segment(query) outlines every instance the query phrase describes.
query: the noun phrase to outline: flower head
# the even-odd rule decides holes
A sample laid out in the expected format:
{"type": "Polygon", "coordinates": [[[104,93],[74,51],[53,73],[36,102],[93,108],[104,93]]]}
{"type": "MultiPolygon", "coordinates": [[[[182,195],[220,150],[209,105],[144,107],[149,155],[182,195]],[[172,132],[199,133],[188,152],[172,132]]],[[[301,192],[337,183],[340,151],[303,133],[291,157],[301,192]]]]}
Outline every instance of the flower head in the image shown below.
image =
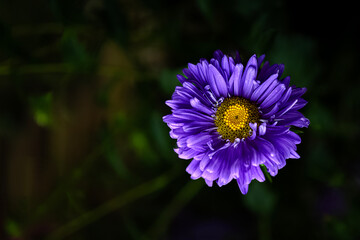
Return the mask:
{"type": "Polygon", "coordinates": [[[246,194],[251,181],[255,179],[261,182],[266,180],[260,166],[265,165],[270,175],[275,176],[280,168],[284,167],[288,158],[299,158],[296,145],[301,142],[300,137],[289,128],[293,126],[301,128],[308,127],[310,122],[298,110],[305,106],[307,102],[301,97],[307,89],[290,86],[290,77],[280,78],[285,67],[281,64],[270,65],[267,61],[261,66],[265,55],[258,57],[254,54],[244,66],[238,59],[225,55],[218,49],[210,61],[202,59],[196,65],[190,64],[183,71],[185,76],[180,75],[176,76],[183,86],[176,87],[171,100],[166,101],[167,105],[172,108],[172,114],[163,117],[164,122],[171,128],[170,136],[178,141],[175,151],[182,159],[192,159],[186,170],[190,174],[192,179],[203,178],[209,187],[216,181],[219,186],[225,185],[235,178],[242,193],[246,194]]]}

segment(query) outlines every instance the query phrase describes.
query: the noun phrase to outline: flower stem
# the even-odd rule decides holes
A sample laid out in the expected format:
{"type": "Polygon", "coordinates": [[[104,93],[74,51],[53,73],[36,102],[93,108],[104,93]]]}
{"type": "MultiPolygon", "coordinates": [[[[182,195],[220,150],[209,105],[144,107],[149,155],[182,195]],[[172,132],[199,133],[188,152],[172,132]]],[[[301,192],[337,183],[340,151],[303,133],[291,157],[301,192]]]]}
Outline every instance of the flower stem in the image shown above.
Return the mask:
{"type": "Polygon", "coordinates": [[[272,179],[271,176],[267,170],[267,167],[263,164],[260,165],[260,166],[263,173],[266,179],[271,183],[272,183],[272,179]]]}

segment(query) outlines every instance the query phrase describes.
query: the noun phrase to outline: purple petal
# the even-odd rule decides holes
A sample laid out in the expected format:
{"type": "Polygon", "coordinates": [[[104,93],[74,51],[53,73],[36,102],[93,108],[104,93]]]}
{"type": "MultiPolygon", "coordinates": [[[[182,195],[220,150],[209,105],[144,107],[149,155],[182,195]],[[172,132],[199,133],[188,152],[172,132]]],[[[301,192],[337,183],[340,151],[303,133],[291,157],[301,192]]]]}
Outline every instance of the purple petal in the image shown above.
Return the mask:
{"type": "Polygon", "coordinates": [[[282,80],[282,83],[287,87],[289,87],[290,81],[290,77],[288,76],[286,77],[282,80]]]}
{"type": "Polygon", "coordinates": [[[243,195],[247,194],[248,190],[248,188],[249,184],[244,184],[243,181],[242,182],[240,178],[238,178],[237,181],[239,187],[242,194],[245,194],[243,195]]]}
{"type": "Polygon", "coordinates": [[[190,174],[194,173],[198,168],[199,170],[199,161],[193,160],[192,160],[188,166],[187,165],[186,171],[190,174]]]}
{"type": "Polygon", "coordinates": [[[224,53],[220,50],[216,50],[213,55],[216,60],[221,61],[221,60],[224,55],[224,53]]]}
{"type": "Polygon", "coordinates": [[[260,68],[260,66],[265,58],[265,54],[261,55],[261,56],[257,58],[257,64],[260,68]]]}
{"type": "Polygon", "coordinates": [[[279,109],[279,102],[276,102],[278,103],[274,103],[276,104],[270,108],[267,109],[263,111],[264,113],[263,115],[262,113],[262,118],[267,118],[276,116],[275,115],[275,113],[277,113],[279,109]]]}
{"type": "Polygon", "coordinates": [[[171,114],[169,115],[167,115],[163,117],[163,121],[168,124],[172,124],[173,123],[178,124],[179,127],[184,125],[183,120],[180,119],[175,117],[171,114]]]}
{"type": "Polygon", "coordinates": [[[210,115],[214,114],[214,111],[211,109],[210,109],[199,101],[199,99],[195,98],[194,98],[190,100],[190,103],[192,107],[206,114],[210,115]]]}
{"type": "Polygon", "coordinates": [[[238,51],[236,51],[235,56],[235,60],[234,58],[235,62],[236,63],[241,63],[241,59],[240,55],[238,51]]]}
{"type": "Polygon", "coordinates": [[[195,79],[199,80],[199,75],[198,71],[197,66],[191,63],[189,63],[188,66],[188,68],[191,72],[195,79]]]}
{"type": "Polygon", "coordinates": [[[289,126],[291,125],[302,128],[304,127],[308,127],[308,126],[310,123],[309,119],[305,118],[303,114],[297,111],[290,111],[288,112],[282,116],[280,120],[278,120],[278,124],[282,126],[289,126]]]}
{"type": "Polygon", "coordinates": [[[294,110],[298,110],[304,107],[308,102],[305,100],[301,98],[299,98],[297,102],[293,107],[292,109],[294,110]]]}
{"type": "Polygon", "coordinates": [[[230,73],[229,77],[231,75],[234,70],[236,64],[235,63],[234,59],[231,57],[229,57],[229,65],[230,73]]]}
{"type": "Polygon", "coordinates": [[[265,181],[265,177],[260,167],[258,165],[257,167],[253,167],[251,168],[253,179],[255,179],[260,182],[264,182],[265,181]]]}
{"type": "Polygon", "coordinates": [[[186,169],[187,172],[191,175],[191,179],[195,180],[196,179],[200,178],[202,174],[202,172],[199,168],[198,165],[199,167],[199,161],[193,160],[191,162],[186,169]]]}
{"type": "Polygon", "coordinates": [[[214,171],[205,170],[202,174],[202,176],[205,180],[206,179],[210,181],[213,181],[217,179],[219,175],[219,169],[215,169],[214,171]]]}
{"type": "Polygon", "coordinates": [[[291,98],[298,98],[302,96],[307,90],[306,88],[299,88],[293,87],[291,98]]]}
{"type": "Polygon", "coordinates": [[[207,156],[209,155],[205,155],[201,161],[199,166],[202,171],[204,171],[211,159],[207,156]]]}
{"type": "Polygon", "coordinates": [[[279,101],[282,105],[284,103],[287,102],[290,97],[292,92],[292,88],[290,87],[288,87],[283,83],[281,84],[284,84],[285,87],[287,87],[287,89],[285,93],[283,95],[279,101]]]}
{"type": "MultiPolygon", "coordinates": [[[[210,69],[209,67],[208,81],[210,89],[216,99],[220,97],[220,94],[216,83],[216,79],[214,75],[214,74],[211,73],[210,69]]],[[[210,64],[209,66],[211,66],[210,64]]]]}
{"type": "Polygon", "coordinates": [[[252,130],[252,134],[248,139],[250,140],[254,140],[256,138],[257,124],[258,123],[249,123],[249,125],[252,130]]]}
{"type": "Polygon", "coordinates": [[[179,152],[178,153],[179,158],[184,159],[190,159],[194,157],[194,156],[198,154],[198,151],[191,149],[187,148],[178,149],[181,151],[179,152]]]}
{"type": "Polygon", "coordinates": [[[214,182],[206,179],[205,178],[205,183],[210,187],[212,187],[213,183],[214,182]]]}
{"type": "Polygon", "coordinates": [[[267,108],[271,106],[280,99],[282,95],[286,89],[286,88],[283,84],[279,84],[267,97],[260,105],[261,108],[267,108]]]}
{"type": "Polygon", "coordinates": [[[265,135],[266,131],[266,123],[263,123],[259,125],[259,136],[265,135]]]}
{"type": "Polygon", "coordinates": [[[284,64],[278,64],[278,72],[279,78],[280,78],[284,70],[284,64]]]}
{"type": "Polygon", "coordinates": [[[231,174],[231,166],[233,163],[233,151],[230,149],[227,150],[223,157],[223,162],[217,183],[219,186],[220,187],[227,184],[231,181],[233,177],[231,174]]]}
{"type": "Polygon", "coordinates": [[[267,130],[268,134],[275,135],[281,135],[286,133],[289,132],[289,127],[281,126],[275,126],[267,125],[267,130]]]}
{"type": "Polygon", "coordinates": [[[188,120],[190,119],[196,121],[213,121],[213,119],[212,117],[201,113],[191,109],[176,109],[178,110],[174,111],[172,115],[177,118],[188,120]]]}
{"type": "Polygon", "coordinates": [[[250,98],[251,101],[258,101],[258,100],[267,90],[270,86],[274,85],[274,87],[275,87],[278,75],[277,74],[273,74],[264,82],[257,87],[254,91],[250,98]]]}
{"type": "Polygon", "coordinates": [[[180,82],[182,85],[183,83],[188,81],[188,79],[183,76],[179,74],[178,73],[177,78],[180,82]]]}
{"type": "Polygon", "coordinates": [[[245,72],[243,76],[244,80],[243,83],[242,96],[246,97],[244,98],[249,98],[251,94],[253,91],[255,81],[257,72],[256,69],[256,68],[250,66],[246,72],[245,72]]]}
{"type": "Polygon", "coordinates": [[[277,113],[277,116],[278,118],[282,116],[288,112],[288,111],[292,109],[294,105],[298,102],[298,99],[297,99],[292,103],[291,103],[288,105],[283,109],[277,113]]]}
{"type": "Polygon", "coordinates": [[[277,165],[269,160],[268,160],[263,164],[267,167],[268,171],[269,172],[271,176],[276,176],[278,172],[278,168],[277,165]]]}
{"type": "Polygon", "coordinates": [[[241,95],[240,94],[240,82],[243,69],[243,65],[241,64],[236,64],[234,71],[231,76],[229,80],[229,90],[230,94],[237,96],[241,95]]]}
{"type": "Polygon", "coordinates": [[[209,63],[205,60],[197,64],[197,67],[200,78],[203,79],[204,84],[206,85],[205,83],[207,82],[208,76],[208,69],[209,63]]]}
{"type": "Polygon", "coordinates": [[[229,60],[227,56],[225,55],[224,55],[221,62],[221,66],[224,71],[226,76],[225,79],[228,79],[231,73],[230,70],[229,60]]]}
{"type": "Polygon", "coordinates": [[[187,133],[188,134],[195,134],[204,131],[206,131],[214,127],[214,123],[210,122],[201,122],[197,121],[199,122],[191,122],[186,124],[182,126],[183,131],[187,133]]]}
{"type": "MultiPolygon", "coordinates": [[[[196,149],[196,147],[199,147],[203,148],[205,147],[203,146],[207,146],[207,142],[209,141],[209,135],[205,133],[205,134],[192,135],[187,138],[186,143],[187,147],[191,148],[196,149]]],[[[202,149],[204,150],[206,149],[202,149]]]]}
{"type": "Polygon", "coordinates": [[[241,79],[242,87],[241,85],[239,86],[243,89],[242,90],[240,94],[246,98],[249,98],[252,91],[253,83],[256,78],[258,66],[257,65],[257,60],[256,55],[253,55],[249,60],[245,68],[244,73],[241,79]]]}
{"type": "Polygon", "coordinates": [[[215,82],[214,86],[215,85],[221,97],[227,97],[228,91],[228,89],[227,84],[225,80],[218,70],[212,65],[209,66],[210,75],[212,74],[214,78],[215,82]]]}

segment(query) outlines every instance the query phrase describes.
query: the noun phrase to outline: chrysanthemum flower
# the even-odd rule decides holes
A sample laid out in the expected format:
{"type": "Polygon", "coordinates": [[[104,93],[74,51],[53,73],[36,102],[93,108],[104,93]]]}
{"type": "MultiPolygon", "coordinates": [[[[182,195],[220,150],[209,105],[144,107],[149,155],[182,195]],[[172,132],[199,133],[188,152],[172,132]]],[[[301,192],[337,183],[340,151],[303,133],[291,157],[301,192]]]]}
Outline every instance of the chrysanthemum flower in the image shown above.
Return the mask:
{"type": "Polygon", "coordinates": [[[301,142],[301,138],[289,128],[293,126],[300,128],[308,126],[310,122],[298,110],[305,106],[307,102],[301,97],[307,89],[290,86],[290,77],[281,78],[285,66],[281,64],[270,65],[267,61],[261,66],[265,56],[252,55],[245,67],[241,62],[237,54],[235,59],[217,50],[210,62],[202,58],[198,64],[189,64],[187,68],[183,70],[185,77],[181,75],[176,76],[183,86],[176,87],[171,99],[165,103],[172,108],[172,114],[163,117],[164,122],[171,128],[170,136],[178,141],[175,151],[181,159],[193,159],[186,169],[193,179],[203,178],[209,187],[215,180],[220,187],[227,184],[235,178],[242,193],[246,195],[250,182],[254,179],[263,182],[265,178],[260,165],[264,165],[271,176],[275,176],[286,164],[286,158],[299,158],[296,145],[301,142]]]}

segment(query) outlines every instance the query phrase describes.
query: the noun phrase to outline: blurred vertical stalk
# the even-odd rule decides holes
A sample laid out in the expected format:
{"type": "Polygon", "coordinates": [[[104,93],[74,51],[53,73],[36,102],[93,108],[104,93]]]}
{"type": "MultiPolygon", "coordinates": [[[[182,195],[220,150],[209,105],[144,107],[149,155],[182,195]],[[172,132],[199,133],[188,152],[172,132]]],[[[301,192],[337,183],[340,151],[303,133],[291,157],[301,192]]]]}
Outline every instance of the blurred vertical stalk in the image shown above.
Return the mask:
{"type": "Polygon", "coordinates": [[[5,226],[5,219],[7,215],[6,208],[7,205],[8,207],[7,200],[7,193],[6,189],[7,181],[7,176],[6,172],[7,166],[7,161],[8,145],[6,140],[2,138],[0,140],[0,151],[2,155],[0,159],[0,207],[0,227],[1,225],[0,232],[0,239],[5,239],[5,229],[2,227],[5,226]]]}
{"type": "Polygon", "coordinates": [[[258,234],[259,240],[271,240],[271,230],[270,217],[268,214],[258,215],[258,228],[259,236],[258,234]]]}
{"type": "MultiPolygon", "coordinates": [[[[271,230],[271,216],[273,216],[273,212],[276,206],[277,198],[274,192],[270,191],[267,186],[270,186],[265,184],[257,182],[253,182],[251,185],[251,189],[248,193],[243,199],[246,206],[257,216],[258,222],[258,240],[270,240],[272,235],[271,230]]],[[[262,170],[267,173],[266,169],[262,170]]]]}

